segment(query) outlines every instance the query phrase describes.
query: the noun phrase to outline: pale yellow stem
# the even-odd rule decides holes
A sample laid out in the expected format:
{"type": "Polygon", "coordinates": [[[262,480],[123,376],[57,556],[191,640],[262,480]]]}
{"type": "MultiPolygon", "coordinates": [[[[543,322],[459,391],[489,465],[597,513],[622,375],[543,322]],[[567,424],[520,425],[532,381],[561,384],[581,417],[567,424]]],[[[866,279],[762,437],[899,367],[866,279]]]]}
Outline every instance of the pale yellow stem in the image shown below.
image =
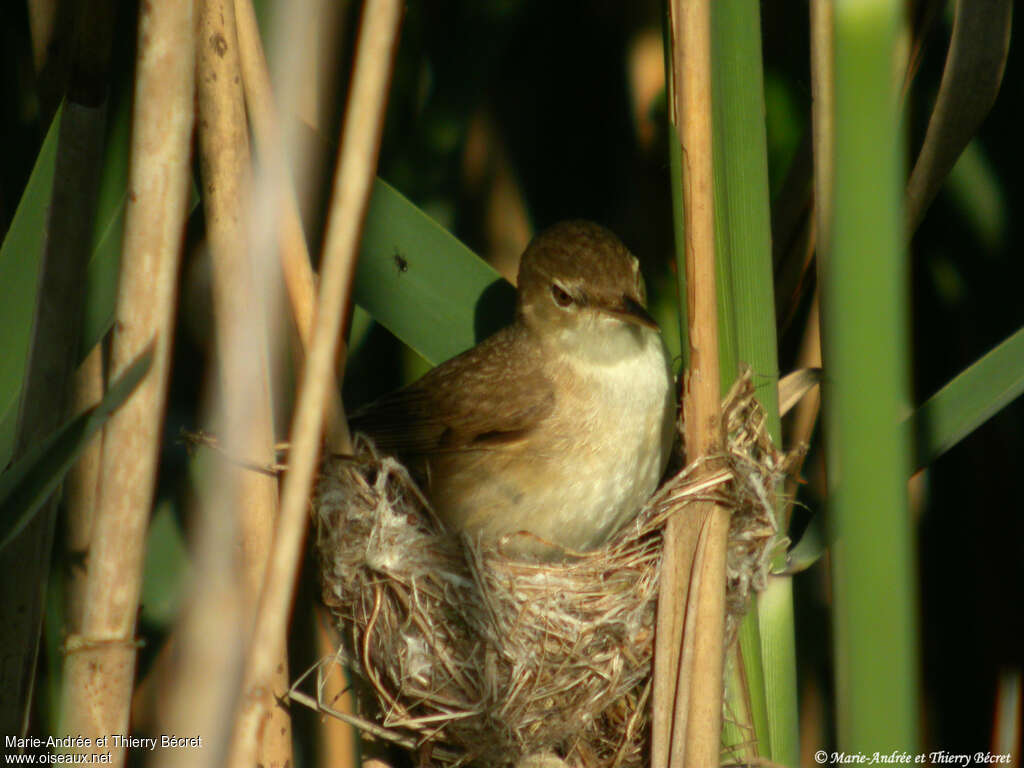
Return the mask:
{"type": "MultiPolygon", "coordinates": [[[[672,633],[660,639],[655,653],[670,657],[658,671],[667,676],[656,681],[656,711],[672,690],[675,694],[670,734],[666,742],[664,715],[660,719],[653,747],[656,766],[697,766],[718,765],[720,752],[724,651],[725,558],[729,523],[729,509],[710,503],[700,503],[686,515],[672,518],[667,525],[659,610],[682,612],[661,622],[672,633]],[[671,646],[680,644],[679,633],[684,637],[677,657],[671,646]]],[[[711,9],[709,0],[676,0],[670,4],[673,78],[673,113],[681,144],[686,273],[690,366],[683,381],[683,410],[687,461],[713,456],[720,443],[720,402],[713,195],[711,69],[711,9]]]]}
{"type": "MultiPolygon", "coordinates": [[[[256,18],[251,0],[235,0],[241,68],[245,90],[245,100],[264,173],[273,180],[277,192],[274,209],[279,217],[280,230],[270,233],[279,239],[281,263],[295,324],[305,353],[310,346],[315,310],[315,282],[292,179],[288,169],[279,118],[274,102],[269,71],[263,50],[256,18]]],[[[309,67],[295,66],[296,71],[310,71],[309,67]]]]}
{"type": "MultiPolygon", "coordinates": [[[[333,386],[333,365],[340,343],[341,322],[348,310],[358,243],[376,167],[387,94],[403,4],[398,0],[368,0],[363,11],[352,84],[346,112],[326,238],[313,340],[305,363],[291,435],[291,448],[275,542],[256,621],[254,637],[246,660],[242,702],[235,733],[235,745],[243,745],[253,740],[262,726],[259,708],[249,705],[268,689],[283,642],[282,630],[288,619],[308,515],[308,502],[317,461],[329,389],[333,386]]],[[[229,764],[243,768],[251,766],[236,748],[229,764]]]]}
{"type": "MultiPolygon", "coordinates": [[[[310,346],[316,309],[315,281],[301,220],[294,184],[287,161],[293,155],[294,131],[283,131],[273,95],[270,76],[251,0],[235,0],[241,66],[248,110],[262,166],[261,182],[258,189],[253,243],[262,248],[268,242],[278,242],[280,260],[293,318],[301,344],[300,359],[304,359],[310,346]]],[[[284,84],[286,116],[292,114],[294,101],[302,86],[319,68],[313,56],[314,48],[305,45],[301,35],[307,30],[309,17],[318,19],[320,23],[330,25],[337,9],[323,0],[309,0],[305,7],[291,6],[284,35],[289,43],[283,46],[278,81],[284,84]]],[[[328,393],[328,436],[332,450],[341,451],[348,438],[346,426],[341,419],[340,387],[334,386],[328,393]]]]}
{"type": "MultiPolygon", "coordinates": [[[[98,502],[102,437],[102,432],[92,439],[72,467],[64,484],[64,495],[67,512],[67,522],[65,528],[65,546],[72,557],[65,587],[66,631],[70,634],[78,634],[81,630],[85,601],[87,556],[98,502]]],[[[103,344],[98,344],[87,356],[74,376],[73,412],[79,413],[98,404],[104,394],[103,344]]]]}
{"type": "Polygon", "coordinates": [[[92,536],[80,634],[68,637],[64,684],[64,733],[93,737],[92,747],[83,752],[109,754],[113,765],[123,765],[126,751],[113,744],[98,746],[96,737],[127,733],[137,647],[134,633],[140,593],[146,533],[155,482],[172,341],[177,274],[186,212],[193,113],[193,8],[191,2],[156,4],[140,14],[138,58],[124,246],[111,357],[111,375],[116,377],[153,343],[153,362],[146,379],[106,425],[100,464],[100,494],[92,536]]]}
{"type": "MultiPolygon", "coordinates": [[[[197,66],[200,159],[203,199],[212,269],[212,289],[219,385],[217,430],[226,454],[260,464],[273,463],[275,442],[269,384],[267,331],[271,321],[267,267],[249,240],[250,159],[238,40],[233,0],[204,0],[200,3],[197,66]]],[[[247,628],[255,614],[271,548],[277,508],[277,478],[224,462],[216,464],[220,482],[224,485],[228,508],[237,520],[237,545],[244,598],[241,614],[247,628]]],[[[285,764],[292,760],[290,718],[274,696],[287,690],[288,678],[284,642],[286,625],[277,626],[276,658],[265,689],[245,706],[259,710],[264,727],[242,748],[247,764],[285,764]]]]}

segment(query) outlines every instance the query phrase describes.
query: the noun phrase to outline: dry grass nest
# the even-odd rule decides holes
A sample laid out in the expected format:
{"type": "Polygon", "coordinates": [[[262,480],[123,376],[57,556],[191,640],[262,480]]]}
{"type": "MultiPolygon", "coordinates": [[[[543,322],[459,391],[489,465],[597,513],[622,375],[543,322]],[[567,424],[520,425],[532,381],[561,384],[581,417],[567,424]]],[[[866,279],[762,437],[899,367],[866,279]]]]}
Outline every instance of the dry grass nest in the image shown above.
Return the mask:
{"type": "Polygon", "coordinates": [[[776,538],[772,500],[790,462],[772,446],[747,373],[725,399],[722,428],[725,451],[708,466],[689,466],[670,477],[633,521],[603,548],[552,564],[507,557],[500,549],[447,535],[433,519],[427,502],[398,461],[377,455],[368,441],[358,440],[357,457],[325,459],[314,498],[316,545],[321,559],[324,600],[336,619],[343,640],[337,659],[353,669],[365,731],[417,750],[436,764],[513,765],[530,756],[557,755],[573,766],[641,766],[647,747],[653,641],[664,523],[671,515],[684,514],[695,500],[713,499],[733,509],[728,554],[727,640],[733,638],[752,591],[763,588],[776,538]]]}

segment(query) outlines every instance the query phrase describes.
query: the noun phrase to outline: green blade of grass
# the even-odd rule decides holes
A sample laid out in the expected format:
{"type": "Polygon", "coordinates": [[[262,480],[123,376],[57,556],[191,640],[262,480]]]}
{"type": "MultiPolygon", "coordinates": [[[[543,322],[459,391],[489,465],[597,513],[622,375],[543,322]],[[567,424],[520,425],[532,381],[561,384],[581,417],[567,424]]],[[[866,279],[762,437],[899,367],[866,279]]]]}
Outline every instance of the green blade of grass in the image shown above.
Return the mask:
{"type": "Polygon", "coordinates": [[[1012,0],[965,1],[955,3],[952,36],[938,95],[929,122],[921,150],[907,185],[906,197],[908,232],[913,233],[963,150],[974,136],[994,103],[1000,88],[1010,47],[1013,7],[1012,0]]]}
{"type": "Polygon", "coordinates": [[[0,355],[0,467],[7,464],[12,455],[19,398],[32,330],[39,271],[39,262],[45,242],[46,220],[52,188],[62,107],[57,112],[47,133],[26,186],[0,250],[0,283],[3,287],[5,299],[0,304],[0,326],[4,339],[0,355]]]}
{"type": "Polygon", "coordinates": [[[484,261],[390,186],[378,179],[375,183],[365,226],[354,288],[355,301],[398,338],[432,364],[437,364],[463,351],[512,320],[515,297],[515,289],[484,261]]]}
{"type": "Polygon", "coordinates": [[[914,467],[918,469],[928,465],[1024,392],[1024,328],[1021,328],[953,379],[918,408],[910,418],[910,433],[915,439],[914,467]]]}

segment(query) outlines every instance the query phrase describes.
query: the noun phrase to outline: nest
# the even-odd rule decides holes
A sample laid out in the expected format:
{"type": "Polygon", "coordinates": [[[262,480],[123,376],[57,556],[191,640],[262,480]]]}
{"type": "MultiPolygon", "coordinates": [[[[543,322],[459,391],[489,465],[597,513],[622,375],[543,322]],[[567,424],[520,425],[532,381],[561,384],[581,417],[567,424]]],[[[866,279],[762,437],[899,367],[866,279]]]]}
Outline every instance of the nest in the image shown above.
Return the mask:
{"type": "Polygon", "coordinates": [[[603,548],[551,564],[509,557],[497,548],[445,534],[402,464],[376,454],[368,440],[357,440],[356,458],[326,458],[313,501],[325,601],[335,617],[344,642],[338,656],[354,670],[362,716],[374,721],[373,734],[418,749],[439,764],[513,765],[531,756],[556,755],[572,766],[641,766],[647,747],[655,616],[664,524],[671,515],[684,513],[693,501],[711,499],[729,506],[732,511],[727,566],[727,642],[734,638],[751,590],[763,589],[776,536],[772,500],[789,461],[771,445],[748,373],[732,389],[723,407],[723,455],[713,458],[715,470],[691,464],[669,479],[631,523],[603,548]]]}

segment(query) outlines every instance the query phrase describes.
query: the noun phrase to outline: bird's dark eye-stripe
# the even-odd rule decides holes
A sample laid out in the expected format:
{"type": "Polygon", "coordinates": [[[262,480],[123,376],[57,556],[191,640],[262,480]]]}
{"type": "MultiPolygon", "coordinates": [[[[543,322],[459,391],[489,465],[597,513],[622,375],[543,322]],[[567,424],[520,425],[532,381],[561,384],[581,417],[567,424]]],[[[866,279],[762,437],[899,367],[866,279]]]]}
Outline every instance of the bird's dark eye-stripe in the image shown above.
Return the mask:
{"type": "Polygon", "coordinates": [[[571,295],[557,284],[552,284],[551,288],[551,292],[554,300],[557,305],[564,308],[573,303],[573,299],[571,295]]]}

